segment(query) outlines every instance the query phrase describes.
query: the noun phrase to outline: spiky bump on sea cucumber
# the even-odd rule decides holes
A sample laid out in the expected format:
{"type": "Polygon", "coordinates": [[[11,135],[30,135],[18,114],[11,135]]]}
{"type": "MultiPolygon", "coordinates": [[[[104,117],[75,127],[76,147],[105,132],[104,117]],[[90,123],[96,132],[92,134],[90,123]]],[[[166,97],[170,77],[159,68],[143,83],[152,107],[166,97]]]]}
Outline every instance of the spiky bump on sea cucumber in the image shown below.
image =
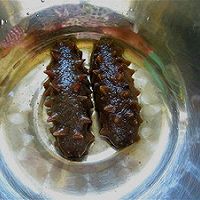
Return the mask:
{"type": "Polygon", "coordinates": [[[98,111],[101,130],[100,131],[100,135],[107,139],[115,148],[120,149],[125,147],[139,140],[140,138],[138,133],[139,127],[142,122],[140,115],[140,106],[138,102],[137,96],[139,95],[139,91],[134,87],[134,81],[132,77],[131,77],[134,71],[128,68],[130,62],[126,60],[122,57],[123,52],[123,48],[117,43],[113,39],[105,37],[100,39],[95,45],[91,58],[91,64],[90,74],[92,86],[94,94],[94,100],[97,113],[98,111]]]}
{"type": "Polygon", "coordinates": [[[65,158],[74,159],[79,159],[83,157],[83,155],[87,154],[90,145],[94,140],[94,135],[90,132],[91,120],[91,113],[90,111],[93,106],[91,100],[91,91],[89,87],[89,83],[87,75],[87,71],[84,67],[84,61],[82,58],[82,53],[77,47],[75,38],[69,37],[71,38],[66,39],[55,44],[51,52],[52,59],[50,64],[49,64],[44,72],[48,75],[48,80],[44,83],[45,93],[46,98],[44,104],[48,108],[47,113],[49,116],[47,121],[53,123],[53,126],[50,130],[56,140],[55,144],[61,152],[65,158]]]}

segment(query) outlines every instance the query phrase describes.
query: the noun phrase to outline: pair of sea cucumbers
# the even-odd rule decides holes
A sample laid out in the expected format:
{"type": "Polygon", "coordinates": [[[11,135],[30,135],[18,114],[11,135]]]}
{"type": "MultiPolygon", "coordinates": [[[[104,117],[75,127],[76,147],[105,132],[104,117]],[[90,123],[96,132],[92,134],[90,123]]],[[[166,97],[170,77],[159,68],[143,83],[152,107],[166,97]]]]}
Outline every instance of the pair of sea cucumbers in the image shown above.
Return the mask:
{"type": "MultiPolygon", "coordinates": [[[[91,117],[91,108],[93,107],[91,97],[90,83],[88,79],[88,73],[83,63],[82,52],[78,49],[74,38],[69,38],[64,41],[57,43],[53,48],[51,52],[53,59],[45,71],[49,78],[44,84],[46,97],[45,104],[48,108],[47,112],[49,116],[48,121],[53,123],[53,126],[50,130],[53,135],[56,139],[56,145],[62,153],[64,157],[72,159],[80,158],[87,153],[91,143],[94,141],[94,136],[90,131],[90,127],[92,122],[91,117]]],[[[115,148],[120,149],[125,147],[139,140],[138,130],[142,121],[140,117],[140,107],[137,98],[139,92],[134,86],[134,82],[132,78],[133,71],[128,68],[129,62],[122,57],[123,49],[112,38],[101,38],[95,45],[91,58],[89,75],[93,92],[95,108],[99,115],[99,120],[101,128],[100,134],[108,140],[115,148]]]]}

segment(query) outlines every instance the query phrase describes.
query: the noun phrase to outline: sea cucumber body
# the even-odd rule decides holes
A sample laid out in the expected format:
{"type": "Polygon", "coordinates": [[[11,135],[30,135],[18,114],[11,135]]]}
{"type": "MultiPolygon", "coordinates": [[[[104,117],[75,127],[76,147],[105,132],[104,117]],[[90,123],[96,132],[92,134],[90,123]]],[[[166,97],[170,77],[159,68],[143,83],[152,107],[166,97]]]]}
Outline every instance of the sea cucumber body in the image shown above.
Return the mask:
{"type": "Polygon", "coordinates": [[[51,62],[45,71],[48,76],[48,80],[44,83],[46,100],[45,98],[45,106],[48,108],[47,113],[49,117],[47,121],[53,123],[53,126],[50,130],[56,140],[56,145],[61,152],[62,152],[63,156],[72,159],[78,159],[88,152],[89,146],[94,140],[94,135],[90,132],[91,120],[91,113],[90,111],[92,107],[91,96],[91,92],[89,86],[89,82],[87,76],[87,72],[83,65],[82,52],[77,48],[75,38],[68,38],[67,40],[57,43],[53,48],[51,52],[52,58],[51,62]]]}
{"type": "Polygon", "coordinates": [[[94,94],[95,108],[99,115],[99,120],[101,129],[100,132],[101,136],[105,137],[115,148],[120,149],[125,147],[139,140],[138,130],[142,120],[140,116],[140,106],[138,102],[137,96],[139,95],[139,91],[134,87],[134,82],[131,76],[134,72],[127,67],[131,63],[122,57],[123,49],[113,40],[109,38],[101,38],[96,44],[93,51],[91,58],[91,65],[90,74],[92,86],[94,94]]]}

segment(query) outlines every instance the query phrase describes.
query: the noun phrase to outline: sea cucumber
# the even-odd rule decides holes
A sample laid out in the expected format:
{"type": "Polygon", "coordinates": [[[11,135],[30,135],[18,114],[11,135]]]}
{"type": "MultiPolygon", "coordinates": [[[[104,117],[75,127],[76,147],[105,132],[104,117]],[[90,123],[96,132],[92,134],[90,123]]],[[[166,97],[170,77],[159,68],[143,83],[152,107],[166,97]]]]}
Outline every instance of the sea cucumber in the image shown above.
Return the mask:
{"type": "Polygon", "coordinates": [[[140,115],[140,110],[141,108],[138,102],[137,96],[141,93],[134,87],[134,81],[132,77],[131,77],[134,71],[128,68],[130,62],[126,60],[122,57],[123,52],[123,48],[111,38],[106,37],[102,38],[95,44],[91,59],[90,66],[91,64],[90,72],[91,82],[93,90],[94,96],[95,108],[99,116],[99,120],[101,129],[100,131],[100,135],[107,139],[115,148],[120,149],[125,147],[139,140],[140,138],[138,133],[139,127],[142,122],[140,115]]]}
{"type": "Polygon", "coordinates": [[[87,71],[84,67],[84,61],[82,58],[82,52],[77,48],[76,43],[76,39],[71,37],[56,43],[51,51],[52,60],[44,72],[48,75],[48,80],[44,84],[45,92],[44,94],[46,98],[44,104],[48,108],[47,113],[49,116],[47,121],[53,123],[53,127],[50,130],[56,140],[55,144],[61,152],[63,156],[69,159],[80,159],[84,155],[88,153],[89,146],[94,140],[94,135],[90,132],[91,120],[91,113],[90,111],[93,106],[91,99],[91,93],[90,86],[87,75],[88,75],[87,71]]]}

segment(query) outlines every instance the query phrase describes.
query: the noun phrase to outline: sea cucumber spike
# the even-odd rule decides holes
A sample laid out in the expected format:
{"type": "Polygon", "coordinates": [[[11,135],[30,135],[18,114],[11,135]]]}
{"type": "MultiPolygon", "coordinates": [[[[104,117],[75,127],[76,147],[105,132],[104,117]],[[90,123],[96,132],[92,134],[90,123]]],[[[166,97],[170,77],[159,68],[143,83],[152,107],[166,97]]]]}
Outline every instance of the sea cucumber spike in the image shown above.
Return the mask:
{"type": "Polygon", "coordinates": [[[48,89],[50,81],[48,80],[44,82],[43,85],[45,89],[48,89]]]}
{"type": "Polygon", "coordinates": [[[136,109],[140,110],[141,108],[142,107],[138,104],[137,103],[135,100],[131,100],[129,103],[131,109],[136,109]]]}
{"type": "Polygon", "coordinates": [[[57,113],[53,114],[53,115],[48,117],[47,122],[53,122],[57,120],[58,118],[58,114],[57,113]]]}
{"type": "Polygon", "coordinates": [[[97,75],[101,72],[98,70],[92,70],[92,72],[96,75],[97,75]]]}
{"type": "Polygon", "coordinates": [[[88,99],[88,98],[89,97],[85,96],[78,95],[77,97],[80,101],[84,101],[88,99]]]}
{"type": "Polygon", "coordinates": [[[96,61],[99,63],[101,63],[103,59],[99,54],[96,58],[96,61]]]}
{"type": "Polygon", "coordinates": [[[52,69],[52,65],[49,64],[46,68],[46,70],[51,70],[52,69]]]}
{"type": "Polygon", "coordinates": [[[60,53],[58,49],[54,48],[50,51],[53,52],[60,53]]]}
{"type": "Polygon", "coordinates": [[[86,69],[84,68],[83,67],[84,60],[79,60],[75,62],[75,69],[78,71],[84,71],[85,73],[86,69]]]}
{"type": "Polygon", "coordinates": [[[70,48],[75,50],[78,51],[78,49],[75,43],[71,43],[70,46],[70,48]]]}
{"type": "Polygon", "coordinates": [[[83,134],[82,134],[79,132],[75,132],[75,134],[71,137],[74,139],[79,140],[84,138],[83,134]]]}
{"type": "Polygon", "coordinates": [[[132,76],[135,72],[135,71],[129,68],[126,69],[127,73],[129,73],[129,76],[132,76]]]}
{"type": "Polygon", "coordinates": [[[55,77],[55,73],[50,70],[45,70],[44,73],[48,75],[50,78],[54,78],[55,77]]]}
{"type": "Polygon", "coordinates": [[[123,97],[129,97],[130,95],[130,94],[129,90],[124,90],[126,91],[121,91],[120,95],[123,97]]]}
{"type": "Polygon", "coordinates": [[[126,115],[130,118],[134,116],[134,113],[130,112],[126,113],[126,115]]]}
{"type": "Polygon", "coordinates": [[[134,90],[136,96],[139,96],[140,95],[140,91],[136,89],[135,88],[135,92],[134,90]]]}
{"type": "Polygon", "coordinates": [[[82,116],[80,119],[80,121],[84,124],[91,124],[92,123],[91,119],[87,118],[89,117],[82,116]]]}
{"type": "Polygon", "coordinates": [[[101,128],[100,133],[101,135],[106,136],[108,132],[109,131],[105,128],[101,128]]]}
{"type": "Polygon", "coordinates": [[[131,62],[123,58],[123,62],[128,66],[132,63],[131,62]]]}
{"type": "Polygon", "coordinates": [[[76,63],[80,66],[82,66],[85,61],[85,59],[80,59],[82,60],[77,60],[76,63]]]}
{"type": "Polygon", "coordinates": [[[118,57],[115,59],[119,62],[124,64],[128,66],[132,63],[131,62],[127,60],[122,57],[118,57]]]}
{"type": "Polygon", "coordinates": [[[124,73],[122,72],[123,73],[118,73],[115,77],[116,80],[118,81],[122,81],[124,77],[124,73]]]}
{"type": "Polygon", "coordinates": [[[111,113],[112,112],[113,112],[117,109],[115,107],[111,105],[108,105],[104,107],[104,110],[111,113]]]}
{"type": "Polygon", "coordinates": [[[59,92],[60,90],[59,86],[52,82],[49,84],[56,92],[59,92]]]}
{"type": "Polygon", "coordinates": [[[50,95],[52,90],[50,86],[49,88],[46,89],[44,93],[44,97],[45,95],[46,97],[50,95]]]}
{"type": "Polygon", "coordinates": [[[98,78],[101,80],[105,78],[105,76],[101,74],[98,74],[98,78]]]}
{"type": "Polygon", "coordinates": [[[55,50],[52,50],[51,53],[52,57],[56,60],[61,56],[59,52],[55,50]]]}
{"type": "Polygon", "coordinates": [[[64,130],[65,129],[61,129],[52,133],[54,137],[55,136],[56,137],[65,136],[66,134],[64,130]]]}
{"type": "Polygon", "coordinates": [[[107,86],[103,85],[101,85],[99,89],[100,89],[101,93],[105,95],[109,92],[109,88],[107,86]]]}

